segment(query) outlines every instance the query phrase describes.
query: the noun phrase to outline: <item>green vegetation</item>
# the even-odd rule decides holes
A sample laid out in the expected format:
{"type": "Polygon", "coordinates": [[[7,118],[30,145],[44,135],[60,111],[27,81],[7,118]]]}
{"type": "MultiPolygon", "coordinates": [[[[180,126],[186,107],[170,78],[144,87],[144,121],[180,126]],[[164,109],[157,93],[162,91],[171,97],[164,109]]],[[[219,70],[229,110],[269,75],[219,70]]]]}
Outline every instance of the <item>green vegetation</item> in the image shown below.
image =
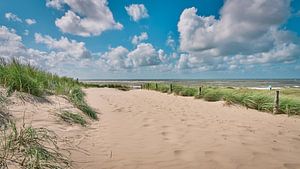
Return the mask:
{"type": "Polygon", "coordinates": [[[157,83],[147,83],[142,86],[143,89],[154,90],[159,91],[163,93],[165,93],[169,92],[169,85],[165,84],[157,83]]]}
{"type": "Polygon", "coordinates": [[[77,114],[67,111],[63,111],[62,113],[58,114],[60,118],[67,122],[71,124],[73,123],[80,124],[82,126],[86,126],[87,122],[81,115],[77,114]]]}
{"type": "Polygon", "coordinates": [[[98,119],[97,114],[92,108],[88,106],[84,99],[85,93],[78,87],[74,87],[74,88],[70,90],[69,96],[69,100],[79,109],[88,116],[94,119],[98,119]]]}
{"type": "Polygon", "coordinates": [[[173,85],[173,91],[176,95],[185,96],[196,96],[197,94],[197,90],[198,89],[189,87],[185,87],[178,85],[173,85]]]}
{"type": "Polygon", "coordinates": [[[106,84],[90,83],[85,83],[84,86],[87,87],[102,88],[115,88],[122,91],[129,91],[130,89],[131,88],[127,85],[117,84],[106,84]]]}
{"type": "MultiPolygon", "coordinates": [[[[263,90],[259,90],[240,88],[241,89],[229,87],[219,87],[203,86],[200,94],[198,94],[198,88],[194,87],[189,87],[177,85],[173,85],[173,93],[177,95],[184,96],[194,96],[199,99],[202,98],[207,101],[219,101],[223,100],[230,104],[238,104],[249,108],[267,112],[273,112],[274,103],[275,91],[263,90]]],[[[281,90],[280,95],[280,99],[279,112],[284,113],[290,115],[300,115],[300,89],[293,89],[285,88],[281,90]]],[[[155,90],[163,92],[169,91],[169,84],[162,84],[148,83],[143,86],[144,89],[155,90]]]]}
{"type": "Polygon", "coordinates": [[[9,95],[16,91],[25,92],[40,97],[49,94],[66,95],[75,106],[81,110],[90,117],[97,120],[97,113],[90,108],[87,104],[84,99],[84,94],[80,88],[85,85],[84,84],[67,77],[60,77],[56,75],[40,70],[30,65],[22,64],[18,61],[14,59],[12,61],[8,62],[3,59],[0,59],[0,85],[1,85],[8,89],[8,93],[9,95]]]}
{"type": "Polygon", "coordinates": [[[17,166],[21,168],[34,169],[61,169],[70,168],[71,164],[69,160],[61,153],[67,150],[59,149],[57,145],[57,139],[56,135],[52,132],[44,128],[40,128],[26,127],[24,125],[19,129],[17,129],[16,125],[12,123],[8,128],[0,131],[0,164],[1,168],[7,168],[11,165],[17,166]]]}

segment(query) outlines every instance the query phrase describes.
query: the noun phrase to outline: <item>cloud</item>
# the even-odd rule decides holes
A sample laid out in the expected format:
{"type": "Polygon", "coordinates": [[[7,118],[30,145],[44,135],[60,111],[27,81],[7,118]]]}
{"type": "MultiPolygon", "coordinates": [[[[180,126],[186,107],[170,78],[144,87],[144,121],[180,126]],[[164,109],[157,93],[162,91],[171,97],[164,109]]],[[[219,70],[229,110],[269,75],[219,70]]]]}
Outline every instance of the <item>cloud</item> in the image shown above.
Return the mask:
{"type": "Polygon", "coordinates": [[[47,0],[46,2],[46,6],[49,7],[57,9],[62,9],[64,2],[63,0],[47,0]]]}
{"type": "Polygon", "coordinates": [[[25,21],[28,25],[32,25],[37,23],[35,19],[25,19],[25,21]]]}
{"type": "Polygon", "coordinates": [[[240,64],[261,64],[279,62],[288,62],[298,57],[300,53],[299,44],[300,44],[299,37],[291,32],[285,30],[281,30],[280,27],[288,18],[290,14],[290,0],[251,0],[247,1],[233,0],[226,0],[220,12],[220,19],[210,16],[206,17],[197,15],[197,9],[193,7],[184,10],[181,15],[178,24],[178,30],[180,34],[180,49],[188,55],[182,55],[178,63],[178,67],[185,68],[189,68],[203,70],[219,70],[233,68],[240,64]]]}
{"type": "Polygon", "coordinates": [[[106,52],[102,53],[93,53],[86,49],[84,42],[79,42],[63,37],[56,39],[48,35],[43,35],[35,32],[35,43],[44,44],[50,51],[45,51],[29,48],[26,47],[22,42],[21,36],[17,35],[14,29],[10,29],[4,26],[0,26],[0,57],[7,59],[16,58],[25,63],[29,63],[45,70],[62,75],[74,76],[75,72],[80,73],[83,69],[86,71],[102,71],[106,72],[111,71],[127,71],[136,70],[142,67],[148,67],[159,66],[169,59],[162,49],[156,50],[150,43],[140,43],[136,48],[131,51],[122,46],[119,46],[115,48],[111,48],[106,52]]]}
{"type": "Polygon", "coordinates": [[[115,29],[119,30],[123,28],[123,25],[118,22],[114,21],[113,15],[108,6],[108,2],[105,0],[86,0],[82,1],[74,0],[49,0],[45,3],[48,7],[52,7],[57,9],[61,9],[64,5],[68,5],[69,9],[61,18],[57,18],[55,22],[56,26],[63,32],[81,36],[85,37],[101,35],[102,32],[109,30],[115,29]]]}
{"type": "Polygon", "coordinates": [[[124,70],[128,71],[141,68],[142,67],[153,67],[161,64],[168,59],[167,56],[162,49],[157,50],[151,45],[153,44],[146,43],[142,43],[138,45],[137,46],[134,50],[130,51],[126,48],[122,46],[119,46],[115,48],[110,48],[109,51],[105,52],[104,54],[100,55],[100,57],[96,63],[101,67],[104,68],[104,71],[110,70],[113,71],[119,71],[124,70]]]}
{"type": "Polygon", "coordinates": [[[35,39],[36,43],[44,44],[51,50],[62,53],[69,56],[77,59],[82,58],[88,58],[91,56],[90,52],[86,49],[85,45],[86,44],[82,42],[78,42],[74,40],[69,40],[69,39],[65,37],[61,37],[60,39],[55,39],[47,35],[45,36],[40,35],[42,34],[36,33],[35,34],[35,39]]]}
{"type": "MultiPolygon", "coordinates": [[[[17,16],[17,15],[10,12],[6,13],[5,14],[5,18],[10,21],[18,22],[22,23],[23,21],[22,19],[17,16]]],[[[27,18],[29,19],[25,19],[26,24],[31,25],[36,23],[36,20],[35,19],[31,19],[27,18]]]]}
{"type": "Polygon", "coordinates": [[[122,46],[119,46],[115,48],[112,48],[107,52],[104,53],[101,58],[104,59],[106,64],[110,66],[105,66],[107,67],[111,70],[116,70],[127,69],[132,68],[132,62],[127,56],[129,52],[126,48],[122,46]]]}
{"type": "MultiPolygon", "coordinates": [[[[71,40],[65,39],[63,36],[60,40],[56,40],[48,36],[43,36],[39,34],[36,34],[36,40],[40,43],[46,44],[49,49],[51,48],[51,51],[43,51],[26,47],[22,42],[21,36],[17,35],[14,29],[10,29],[4,26],[0,26],[0,57],[7,59],[17,58],[24,63],[29,63],[40,68],[57,74],[64,75],[73,76],[72,72],[77,70],[86,64],[87,62],[94,63],[91,57],[87,58],[90,54],[85,54],[90,52],[86,50],[82,43],[71,40]]],[[[94,64],[90,64],[89,67],[90,68],[96,65],[94,64]]]]}
{"type": "Polygon", "coordinates": [[[25,48],[21,41],[22,41],[22,38],[16,34],[14,29],[8,29],[8,28],[4,26],[0,26],[0,57],[7,58],[11,58],[15,56],[24,55],[22,54],[26,53],[25,48]]]}
{"type": "Polygon", "coordinates": [[[10,12],[6,13],[5,14],[5,18],[10,21],[18,22],[22,22],[22,19],[21,19],[16,15],[10,12]]]}
{"type": "Polygon", "coordinates": [[[148,12],[146,8],[143,4],[133,4],[129,6],[126,6],[125,8],[128,14],[133,20],[134,21],[136,22],[140,20],[141,19],[149,17],[148,12]]]}
{"type": "Polygon", "coordinates": [[[136,45],[141,42],[148,39],[148,35],[147,32],[143,32],[138,36],[136,35],[133,37],[131,43],[132,41],[132,44],[136,45]]]}
{"type": "Polygon", "coordinates": [[[137,44],[137,48],[129,53],[128,56],[132,61],[134,67],[147,66],[157,65],[161,63],[161,61],[159,57],[159,52],[155,50],[155,48],[149,43],[142,43],[138,45],[137,44]]]}

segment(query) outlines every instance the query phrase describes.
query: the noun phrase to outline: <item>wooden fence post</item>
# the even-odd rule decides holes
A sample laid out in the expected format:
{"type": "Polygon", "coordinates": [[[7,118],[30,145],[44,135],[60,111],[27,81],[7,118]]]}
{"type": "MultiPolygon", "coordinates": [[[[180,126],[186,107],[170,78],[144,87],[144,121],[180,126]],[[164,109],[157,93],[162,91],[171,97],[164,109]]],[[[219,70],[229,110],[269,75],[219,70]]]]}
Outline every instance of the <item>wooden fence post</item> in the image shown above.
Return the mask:
{"type": "Polygon", "coordinates": [[[279,92],[277,89],[275,97],[274,102],[273,114],[278,114],[279,112],[279,92]]]}
{"type": "Polygon", "coordinates": [[[173,85],[171,83],[169,87],[169,92],[172,93],[173,91],[173,85]]]}
{"type": "Polygon", "coordinates": [[[202,93],[202,87],[199,87],[198,90],[198,95],[199,97],[202,93]]]}

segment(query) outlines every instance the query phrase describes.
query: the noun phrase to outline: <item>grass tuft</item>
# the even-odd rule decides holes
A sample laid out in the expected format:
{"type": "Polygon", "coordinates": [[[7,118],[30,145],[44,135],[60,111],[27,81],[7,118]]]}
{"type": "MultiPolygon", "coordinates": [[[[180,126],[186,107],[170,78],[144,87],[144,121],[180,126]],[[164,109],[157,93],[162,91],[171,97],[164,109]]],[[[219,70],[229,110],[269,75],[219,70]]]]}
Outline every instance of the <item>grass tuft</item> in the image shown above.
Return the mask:
{"type": "Polygon", "coordinates": [[[2,94],[0,91],[0,129],[7,127],[7,125],[10,121],[10,116],[7,112],[7,110],[5,106],[6,99],[2,94]]]}
{"type": "Polygon", "coordinates": [[[40,128],[26,127],[23,125],[19,130],[14,123],[11,123],[9,129],[1,130],[0,135],[0,165],[3,168],[7,168],[11,165],[17,166],[21,168],[36,169],[61,169],[70,168],[71,164],[67,157],[61,153],[66,150],[59,149],[57,145],[57,139],[56,135],[52,132],[44,128],[40,128]]]}
{"type": "Polygon", "coordinates": [[[82,126],[86,126],[87,124],[87,122],[81,115],[77,114],[67,111],[63,111],[63,112],[59,114],[59,117],[65,121],[66,122],[70,123],[70,124],[74,123],[79,124],[82,126]]]}
{"type": "Polygon", "coordinates": [[[88,116],[92,118],[93,119],[98,119],[97,114],[90,106],[88,106],[84,99],[85,93],[79,88],[73,88],[71,91],[70,89],[69,98],[74,105],[84,113],[88,116]]]}
{"type": "Polygon", "coordinates": [[[203,95],[204,100],[212,102],[217,101],[218,101],[222,100],[223,96],[216,90],[210,90],[203,95]]]}

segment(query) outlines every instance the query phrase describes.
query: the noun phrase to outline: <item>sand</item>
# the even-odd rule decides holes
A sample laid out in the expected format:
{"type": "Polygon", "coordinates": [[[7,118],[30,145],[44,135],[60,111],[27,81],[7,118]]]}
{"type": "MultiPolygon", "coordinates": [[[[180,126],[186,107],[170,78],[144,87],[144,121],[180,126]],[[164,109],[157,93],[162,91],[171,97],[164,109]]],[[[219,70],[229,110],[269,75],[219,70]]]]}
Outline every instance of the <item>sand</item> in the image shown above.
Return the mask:
{"type": "Polygon", "coordinates": [[[90,129],[85,133],[86,137],[80,142],[79,146],[87,151],[87,155],[75,152],[72,156],[75,161],[75,168],[90,169],[95,168],[138,169],[158,169],[162,168],[179,169],[187,168],[220,169],[234,169],[259,168],[263,169],[274,168],[282,168],[293,169],[300,168],[300,119],[283,115],[274,115],[244,108],[237,106],[227,106],[222,102],[211,103],[196,99],[165,94],[153,91],[135,90],[125,92],[112,89],[87,89],[87,102],[101,113],[100,121],[92,124],[90,129]]]}
{"type": "Polygon", "coordinates": [[[63,139],[69,141],[74,149],[71,152],[74,168],[79,169],[195,169],[248,169],[252,168],[263,169],[300,169],[300,119],[296,117],[288,117],[284,115],[274,115],[253,110],[238,106],[229,106],[221,102],[207,102],[187,97],[176,96],[147,90],[134,90],[126,92],[113,89],[90,89],[85,89],[87,102],[99,112],[99,121],[91,121],[87,128],[76,125],[70,125],[60,120],[55,114],[61,110],[70,110],[78,112],[64,97],[52,96],[48,97],[44,100],[30,97],[24,101],[13,99],[9,106],[10,112],[20,121],[25,113],[25,121],[37,127],[46,127],[54,131],[63,139]]]}

